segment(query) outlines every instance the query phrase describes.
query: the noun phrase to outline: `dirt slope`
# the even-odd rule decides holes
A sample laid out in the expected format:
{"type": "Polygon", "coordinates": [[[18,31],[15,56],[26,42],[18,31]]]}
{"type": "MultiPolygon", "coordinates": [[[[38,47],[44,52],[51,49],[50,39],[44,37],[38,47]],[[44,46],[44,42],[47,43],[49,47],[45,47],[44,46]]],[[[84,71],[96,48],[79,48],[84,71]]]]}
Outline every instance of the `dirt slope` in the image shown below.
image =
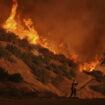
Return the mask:
{"type": "Polygon", "coordinates": [[[24,91],[22,90],[28,91],[26,90],[33,92],[41,92],[46,94],[47,91],[48,95],[53,95],[69,97],[71,92],[71,88],[72,78],[74,78],[75,77],[79,84],[77,88],[78,88],[78,97],[83,98],[105,98],[105,95],[104,95],[98,91],[95,91],[89,87],[92,85],[101,84],[95,80],[93,76],[77,71],[77,66],[72,60],[68,59],[63,55],[56,55],[51,52],[47,49],[40,47],[42,46],[36,45],[30,45],[25,39],[23,40],[18,39],[13,33],[7,33],[3,30],[0,30],[0,67],[2,68],[11,75],[17,73],[19,73],[22,77],[24,81],[20,83],[16,83],[8,81],[3,82],[3,81],[0,80],[0,85],[1,91],[4,89],[8,89],[8,87],[11,87],[13,90],[14,88],[24,91]]]}

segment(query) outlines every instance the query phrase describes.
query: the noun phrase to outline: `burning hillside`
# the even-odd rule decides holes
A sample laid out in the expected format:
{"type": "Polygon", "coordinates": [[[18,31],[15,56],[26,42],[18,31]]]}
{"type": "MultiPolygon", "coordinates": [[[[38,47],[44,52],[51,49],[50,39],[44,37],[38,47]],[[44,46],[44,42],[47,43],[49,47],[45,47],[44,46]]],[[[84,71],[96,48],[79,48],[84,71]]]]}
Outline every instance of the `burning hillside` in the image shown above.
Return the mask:
{"type": "MultiPolygon", "coordinates": [[[[43,96],[63,96],[67,97],[70,96],[70,89],[71,81],[74,77],[80,82],[78,88],[78,96],[82,98],[90,98],[105,97],[105,90],[104,92],[105,82],[104,84],[105,78],[103,72],[99,71],[94,71],[98,65],[100,65],[101,60],[101,55],[104,51],[105,47],[105,39],[104,24],[105,16],[100,14],[101,12],[103,15],[103,11],[105,7],[104,5],[100,6],[98,0],[94,2],[97,4],[95,7],[90,2],[95,0],[88,0],[88,2],[83,0],[80,2],[75,2],[71,0],[28,0],[15,0],[11,0],[11,8],[9,12],[7,5],[6,7],[6,15],[8,11],[7,20],[3,12],[4,17],[0,17],[1,21],[5,19],[1,25],[0,34],[0,77],[0,91],[2,94],[2,91],[7,94],[7,90],[10,94],[14,90],[15,94],[23,94],[25,90],[26,94],[35,93],[34,95],[43,96]],[[81,71],[86,71],[84,72],[79,72],[78,69],[81,71]],[[91,4],[93,7],[95,8],[91,8],[91,4]],[[29,12],[27,15],[27,11],[29,12]],[[86,91],[86,93],[83,92],[86,91]]],[[[0,0],[0,5],[3,3],[9,3],[9,0],[0,0]]],[[[105,4],[101,0],[100,4],[105,4]]],[[[103,67],[105,62],[103,58],[103,67]]],[[[0,8],[5,10],[3,6],[0,8]]]]}
{"type": "MultiPolygon", "coordinates": [[[[91,71],[95,69],[95,67],[100,63],[99,59],[100,60],[101,53],[103,53],[104,47],[104,42],[103,44],[104,38],[105,36],[102,27],[100,30],[101,25],[102,26],[100,22],[99,25],[100,27],[95,27],[94,24],[90,24],[91,26],[90,28],[84,29],[81,25],[83,22],[88,21],[90,22],[91,21],[89,15],[88,18],[90,19],[85,19],[85,14],[80,14],[83,15],[84,20],[80,20],[80,21],[81,23],[78,22],[79,20],[76,20],[76,22],[77,23],[73,23],[76,25],[76,31],[72,28],[75,28],[75,26],[70,26],[71,28],[69,32],[67,30],[66,34],[70,34],[71,33],[72,35],[68,37],[68,35],[66,38],[65,34],[62,38],[60,36],[55,34],[54,39],[52,38],[53,39],[48,38],[51,36],[46,37],[46,36],[39,35],[40,32],[37,31],[35,27],[33,19],[29,18],[31,17],[30,15],[24,18],[22,17],[21,12],[20,14],[18,10],[19,8],[19,2],[21,5],[21,2],[17,0],[13,0],[12,3],[13,3],[10,15],[7,19],[2,26],[7,32],[11,32],[15,34],[21,39],[27,39],[29,43],[33,44],[37,44],[49,49],[51,51],[56,54],[63,54],[76,62],[79,66],[80,71],[85,70],[91,71]],[[78,24],[80,24],[81,28],[77,25],[78,24]],[[82,34],[82,36],[80,35],[78,34],[82,34]],[[101,35],[100,36],[100,37],[97,36],[101,35]],[[95,31],[97,32],[92,32],[95,31]],[[87,35],[84,35],[85,34],[87,35]],[[69,40],[70,39],[72,40],[69,40]]],[[[63,31],[59,32],[61,29],[62,31],[62,26],[60,30],[57,30],[59,35],[60,34],[64,33],[63,31]]],[[[66,6],[68,2],[66,1],[64,5],[66,6]]],[[[63,8],[62,6],[63,2],[61,2],[61,8],[63,8]]],[[[73,22],[75,21],[75,20],[70,20],[73,22]]],[[[88,14],[91,16],[91,13],[88,14]]],[[[54,3],[57,4],[58,2],[54,3]]],[[[58,24],[57,22],[56,24],[58,24]]],[[[86,15],[87,17],[87,14],[86,15]]]]}
{"type": "Polygon", "coordinates": [[[6,21],[3,25],[3,28],[8,32],[12,32],[17,35],[20,39],[27,39],[29,43],[34,44],[39,44],[44,47],[47,48],[53,52],[56,53],[55,49],[52,48],[54,47],[49,46],[47,41],[48,40],[44,38],[42,39],[41,39],[38,33],[35,29],[32,21],[30,18],[25,19],[25,18],[22,20],[20,20],[20,17],[17,19],[16,20],[17,14],[18,3],[17,0],[13,0],[13,4],[12,9],[10,15],[6,21]]]}
{"type": "Polygon", "coordinates": [[[104,88],[102,87],[104,83],[105,78],[102,72],[86,72],[87,74],[83,72],[78,72],[77,69],[77,65],[71,60],[67,58],[63,55],[55,54],[47,49],[42,47],[38,45],[29,44],[26,39],[21,40],[19,37],[12,33],[6,33],[4,29],[0,29],[0,79],[0,95],[12,97],[24,97],[52,97],[62,96],[69,97],[70,95],[70,87],[72,82],[71,81],[74,77],[78,80],[79,84],[78,91],[78,97],[85,98],[91,98],[104,97],[104,91],[103,93],[104,88]],[[95,84],[99,86],[96,88],[95,84]],[[82,91],[86,91],[86,95],[85,92],[82,91]],[[89,87],[91,86],[92,88],[89,87]]]}
{"type": "Polygon", "coordinates": [[[15,93],[18,94],[17,92],[21,93],[22,89],[27,93],[28,92],[32,92],[38,93],[39,96],[41,94],[45,96],[51,94],[49,95],[65,96],[68,90],[69,90],[68,85],[62,86],[59,85],[64,84],[69,84],[70,80],[74,77],[75,77],[77,71],[76,68],[77,67],[75,63],[71,60],[67,59],[64,55],[58,55],[51,52],[49,50],[38,45],[29,44],[26,39],[21,40],[14,34],[5,32],[5,30],[1,29],[0,30],[0,71],[1,75],[0,82],[1,85],[0,86],[5,85],[4,87],[0,87],[1,91],[3,90],[5,92],[2,94],[8,94],[6,88],[8,86],[9,86],[8,90],[9,92],[13,91],[10,89],[13,88],[15,93]],[[67,91],[65,91],[63,90],[67,87],[68,88],[67,91]],[[5,83],[3,82],[4,80],[5,82],[5,83]],[[45,93],[48,92],[48,94],[45,93]],[[11,43],[10,41],[11,39],[11,43]],[[7,86],[6,84],[7,82],[7,86]]]}

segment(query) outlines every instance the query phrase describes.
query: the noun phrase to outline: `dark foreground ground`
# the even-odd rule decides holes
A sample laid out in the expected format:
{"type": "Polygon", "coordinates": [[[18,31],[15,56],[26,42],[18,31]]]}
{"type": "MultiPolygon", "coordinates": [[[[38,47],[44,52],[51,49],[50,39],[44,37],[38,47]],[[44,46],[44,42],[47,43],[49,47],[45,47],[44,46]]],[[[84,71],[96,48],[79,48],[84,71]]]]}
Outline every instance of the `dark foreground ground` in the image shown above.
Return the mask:
{"type": "Polygon", "coordinates": [[[74,99],[60,98],[51,98],[53,99],[49,98],[51,99],[47,98],[42,98],[28,99],[6,99],[0,98],[0,105],[105,105],[105,99],[95,99],[91,100],[87,99],[74,99]]]}

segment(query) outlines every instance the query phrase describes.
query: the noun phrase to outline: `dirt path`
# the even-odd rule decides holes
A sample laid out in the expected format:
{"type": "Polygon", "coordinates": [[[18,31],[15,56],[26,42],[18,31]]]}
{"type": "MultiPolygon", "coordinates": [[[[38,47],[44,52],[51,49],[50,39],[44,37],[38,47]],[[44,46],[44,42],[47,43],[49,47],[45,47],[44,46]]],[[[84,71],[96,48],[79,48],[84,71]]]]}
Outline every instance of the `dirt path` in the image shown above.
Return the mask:
{"type": "Polygon", "coordinates": [[[19,100],[15,99],[0,99],[0,105],[105,105],[105,99],[95,99],[91,100],[85,99],[86,100],[80,99],[72,99],[62,98],[58,98],[54,99],[53,97],[53,99],[45,98],[37,98],[33,99],[19,99],[21,100],[17,99],[19,100]]]}

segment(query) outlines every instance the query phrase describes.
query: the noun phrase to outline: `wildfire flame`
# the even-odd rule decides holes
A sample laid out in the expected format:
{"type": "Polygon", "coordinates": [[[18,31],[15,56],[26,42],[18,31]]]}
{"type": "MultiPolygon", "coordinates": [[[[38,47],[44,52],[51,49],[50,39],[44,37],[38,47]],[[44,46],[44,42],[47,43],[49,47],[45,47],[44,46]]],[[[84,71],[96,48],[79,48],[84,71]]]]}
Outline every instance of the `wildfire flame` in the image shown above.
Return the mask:
{"type": "Polygon", "coordinates": [[[96,66],[99,64],[99,60],[95,61],[93,61],[88,63],[84,63],[79,65],[79,70],[82,71],[90,71],[90,72],[94,70],[95,70],[96,66]]]}
{"type": "Polygon", "coordinates": [[[7,30],[8,32],[11,31],[9,32],[14,31],[15,31],[17,27],[17,22],[15,20],[16,12],[18,5],[16,0],[13,0],[13,5],[10,16],[7,20],[3,26],[3,28],[7,30]]]}
{"type": "MultiPolygon", "coordinates": [[[[12,9],[10,15],[4,24],[3,23],[3,28],[8,32],[13,32],[15,34],[21,39],[28,38],[26,39],[30,42],[28,43],[35,44],[39,44],[44,47],[49,49],[51,51],[55,53],[57,53],[57,50],[55,50],[56,47],[49,44],[47,39],[45,38],[41,39],[41,37],[40,39],[38,33],[35,29],[32,21],[30,18],[26,19],[23,19],[21,22],[19,18],[17,21],[16,17],[17,13],[18,4],[17,0],[13,0],[13,4],[12,9]]],[[[80,71],[85,70],[91,71],[95,69],[95,67],[99,64],[99,60],[95,59],[97,60],[87,63],[80,63],[79,67],[80,71]]],[[[79,58],[77,54],[73,53],[70,54],[70,60],[71,58],[74,62],[79,63],[78,57],[79,58]]],[[[59,43],[61,44],[57,47],[60,48],[64,48],[64,43],[59,43]]]]}
{"type": "Polygon", "coordinates": [[[83,62],[79,62],[81,61],[76,53],[75,54],[74,52],[70,54],[70,58],[76,63],[79,64],[79,70],[82,71],[90,71],[90,72],[94,70],[95,70],[96,66],[100,63],[98,58],[100,57],[96,56],[94,60],[89,62],[83,63],[85,62],[81,63],[83,62]]]}
{"type": "Polygon", "coordinates": [[[17,22],[15,18],[16,18],[16,17],[18,5],[17,0],[13,0],[13,5],[10,16],[9,17],[4,24],[3,27],[7,32],[12,32],[19,36],[20,39],[28,38],[27,39],[30,43],[35,44],[38,42],[39,38],[39,36],[33,25],[33,23],[30,18],[28,19],[23,19],[23,24],[24,22],[25,27],[22,25],[21,24],[18,20],[17,22]]]}
{"type": "Polygon", "coordinates": [[[13,4],[10,16],[8,18],[4,24],[3,23],[3,28],[8,32],[12,32],[17,35],[20,39],[24,39],[25,38],[27,39],[29,43],[34,44],[39,44],[44,47],[49,49],[51,51],[55,53],[56,53],[56,49],[55,51],[54,47],[50,46],[48,43],[47,39],[43,38],[44,39],[39,38],[38,32],[36,31],[33,25],[33,23],[31,19],[30,18],[26,19],[23,19],[23,26],[19,18],[18,20],[15,19],[17,14],[18,3],[17,0],[13,0],[13,4]]]}
{"type": "Polygon", "coordinates": [[[49,45],[48,40],[45,38],[40,38],[40,40],[38,44],[45,48],[49,49],[51,51],[55,54],[57,53],[57,51],[54,46],[49,45]]]}
{"type": "Polygon", "coordinates": [[[69,57],[69,58],[75,62],[76,64],[78,62],[78,58],[79,59],[77,54],[73,52],[72,52],[69,57]]]}

